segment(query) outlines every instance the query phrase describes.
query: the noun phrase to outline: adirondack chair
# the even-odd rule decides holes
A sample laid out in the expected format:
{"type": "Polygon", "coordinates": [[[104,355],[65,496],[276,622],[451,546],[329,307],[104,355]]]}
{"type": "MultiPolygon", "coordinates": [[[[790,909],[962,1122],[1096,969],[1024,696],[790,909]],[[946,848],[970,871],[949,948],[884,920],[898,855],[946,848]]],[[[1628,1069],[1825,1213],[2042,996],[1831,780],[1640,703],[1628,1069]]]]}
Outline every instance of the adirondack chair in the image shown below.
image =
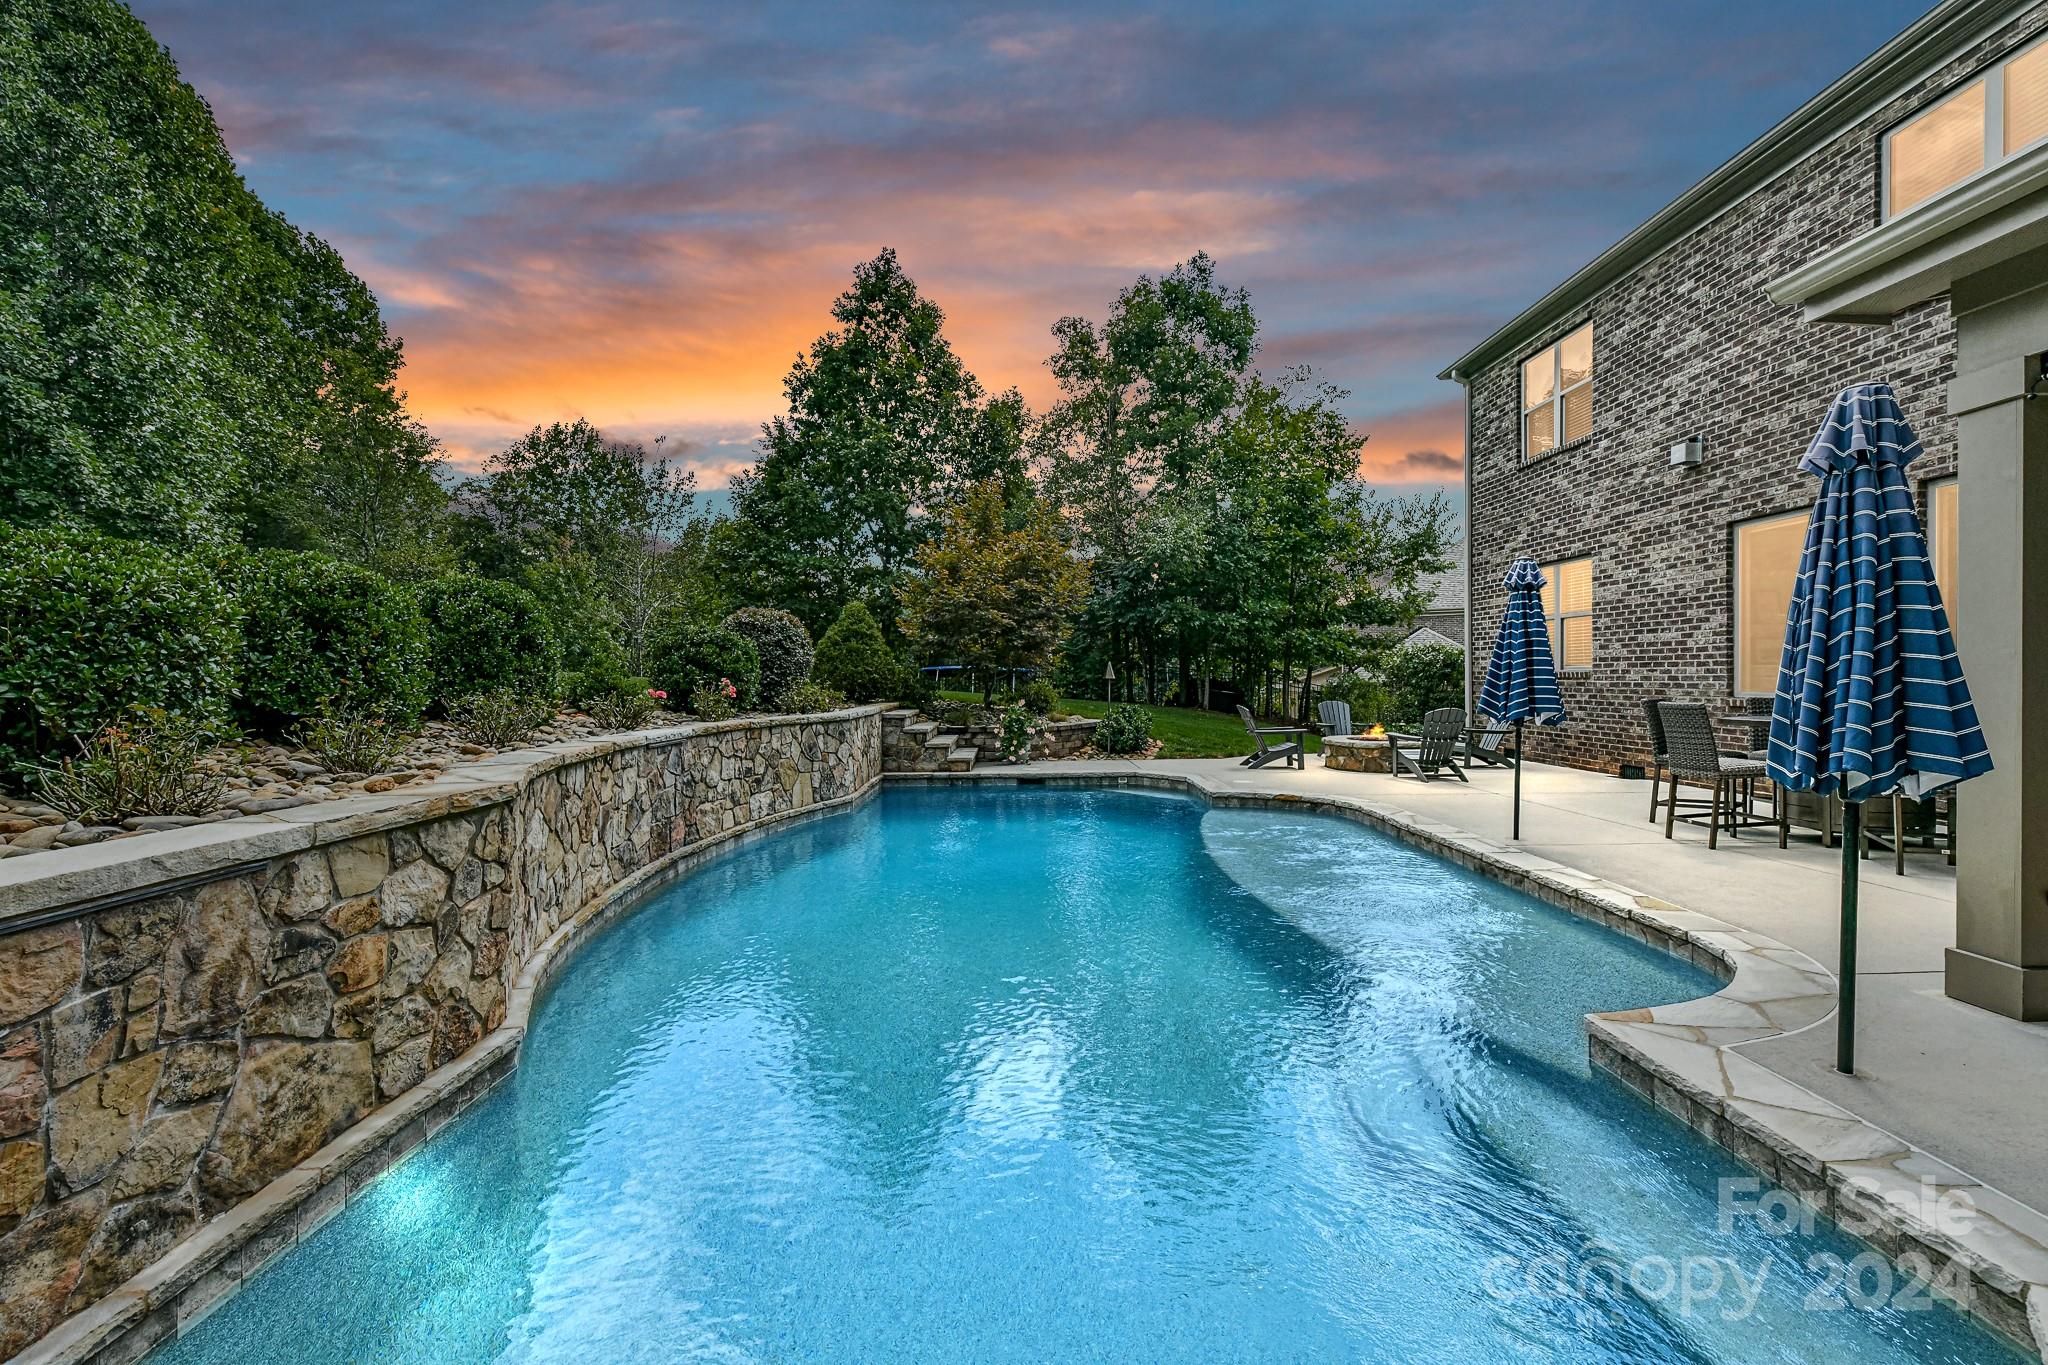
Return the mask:
{"type": "Polygon", "coordinates": [[[1456,760],[1466,727],[1466,713],[1460,708],[1440,708],[1426,714],[1420,734],[1389,734],[1390,749],[1396,777],[1406,772],[1425,782],[1446,771],[1461,782],[1470,782],[1456,760]]]}
{"type": "Polygon", "coordinates": [[[1255,742],[1256,750],[1241,761],[1241,766],[1259,768],[1277,761],[1285,761],[1288,767],[1305,768],[1305,745],[1306,731],[1301,727],[1259,727],[1249,709],[1240,704],[1235,708],[1248,732],[1255,742]],[[1279,736],[1292,736],[1291,740],[1269,744],[1266,737],[1270,735],[1279,736]]]}
{"type": "Polygon", "coordinates": [[[1320,732],[1325,737],[1348,736],[1353,733],[1350,707],[1346,702],[1339,700],[1327,700],[1319,703],[1317,708],[1320,732]]]}
{"type": "Polygon", "coordinates": [[[1467,768],[1475,761],[1497,766],[1513,766],[1512,748],[1505,747],[1505,742],[1513,733],[1513,727],[1506,722],[1495,720],[1489,723],[1483,732],[1467,735],[1465,753],[1467,768]]]}

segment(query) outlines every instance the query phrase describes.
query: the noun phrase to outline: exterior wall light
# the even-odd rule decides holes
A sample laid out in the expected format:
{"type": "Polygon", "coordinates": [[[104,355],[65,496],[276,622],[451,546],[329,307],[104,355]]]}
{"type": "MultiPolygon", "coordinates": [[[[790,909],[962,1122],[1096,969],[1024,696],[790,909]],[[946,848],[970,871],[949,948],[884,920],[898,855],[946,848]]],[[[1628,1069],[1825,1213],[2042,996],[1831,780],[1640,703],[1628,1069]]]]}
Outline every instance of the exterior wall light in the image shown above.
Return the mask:
{"type": "Polygon", "coordinates": [[[1705,443],[1703,435],[1694,435],[1671,446],[1669,450],[1669,462],[1672,467],[1682,467],[1695,466],[1704,462],[1705,443]]]}

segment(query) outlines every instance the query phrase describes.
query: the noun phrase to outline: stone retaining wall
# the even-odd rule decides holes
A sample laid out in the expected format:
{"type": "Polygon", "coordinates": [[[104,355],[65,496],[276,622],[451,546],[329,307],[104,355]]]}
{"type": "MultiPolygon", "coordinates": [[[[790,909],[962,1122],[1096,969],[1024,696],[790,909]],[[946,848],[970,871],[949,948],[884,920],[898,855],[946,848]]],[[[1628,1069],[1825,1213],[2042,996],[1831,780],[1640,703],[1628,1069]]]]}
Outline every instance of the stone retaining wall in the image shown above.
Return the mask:
{"type": "Polygon", "coordinates": [[[580,913],[670,860],[735,832],[856,797],[880,779],[879,706],[835,713],[693,726],[506,754],[423,787],[11,861],[0,866],[0,1358],[15,1353],[162,1258],[203,1224],[247,1201],[380,1108],[392,1107],[442,1065],[469,1054],[507,1019],[508,997],[540,947],[580,913]]]}

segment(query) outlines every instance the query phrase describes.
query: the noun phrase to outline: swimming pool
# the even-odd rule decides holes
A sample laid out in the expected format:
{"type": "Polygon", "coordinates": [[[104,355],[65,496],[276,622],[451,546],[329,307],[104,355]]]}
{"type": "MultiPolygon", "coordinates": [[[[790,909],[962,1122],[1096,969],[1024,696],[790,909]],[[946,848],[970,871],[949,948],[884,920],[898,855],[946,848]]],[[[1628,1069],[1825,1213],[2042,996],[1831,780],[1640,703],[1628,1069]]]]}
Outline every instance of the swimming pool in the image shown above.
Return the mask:
{"type": "Polygon", "coordinates": [[[712,863],[588,945],[536,1011],[520,1066],[506,1082],[152,1361],[605,1361],[2002,1361],[2020,1358],[1958,1314],[1913,1295],[1839,1292],[1862,1247],[1823,1226],[1804,1232],[1751,1216],[1756,1191],[1731,1159],[1586,1066],[1583,1013],[1697,996],[1715,985],[1697,969],[1363,828],[1327,817],[1218,809],[1164,794],[1003,789],[886,792],[856,812],[788,829],[712,863]]]}

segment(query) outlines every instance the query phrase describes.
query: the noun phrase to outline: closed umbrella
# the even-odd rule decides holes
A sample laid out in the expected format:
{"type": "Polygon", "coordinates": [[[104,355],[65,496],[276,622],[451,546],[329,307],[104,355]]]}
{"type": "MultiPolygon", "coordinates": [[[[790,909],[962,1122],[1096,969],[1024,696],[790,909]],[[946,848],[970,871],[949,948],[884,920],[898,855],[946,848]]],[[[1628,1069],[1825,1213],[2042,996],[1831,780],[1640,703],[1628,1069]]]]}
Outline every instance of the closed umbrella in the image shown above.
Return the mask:
{"type": "Polygon", "coordinates": [[[1888,384],[1865,382],[1840,393],[1799,466],[1821,480],[1790,605],[1767,754],[1768,775],[1783,788],[1840,796],[1844,803],[1837,1069],[1853,1073],[1857,889],[1862,801],[1897,793],[1916,798],[1989,770],[1992,765],[1959,663],[1945,608],[1931,572],[1923,530],[1904,470],[1923,451],[1888,384]]]}
{"type": "Polygon", "coordinates": [[[1479,711],[1497,721],[1513,723],[1516,733],[1513,808],[1513,836],[1518,840],[1524,721],[1556,726],[1567,718],[1559,694],[1549,634],[1540,595],[1545,579],[1535,560],[1523,556],[1514,561],[1502,583],[1508,590],[1507,606],[1493,647],[1478,702],[1479,711]]]}

